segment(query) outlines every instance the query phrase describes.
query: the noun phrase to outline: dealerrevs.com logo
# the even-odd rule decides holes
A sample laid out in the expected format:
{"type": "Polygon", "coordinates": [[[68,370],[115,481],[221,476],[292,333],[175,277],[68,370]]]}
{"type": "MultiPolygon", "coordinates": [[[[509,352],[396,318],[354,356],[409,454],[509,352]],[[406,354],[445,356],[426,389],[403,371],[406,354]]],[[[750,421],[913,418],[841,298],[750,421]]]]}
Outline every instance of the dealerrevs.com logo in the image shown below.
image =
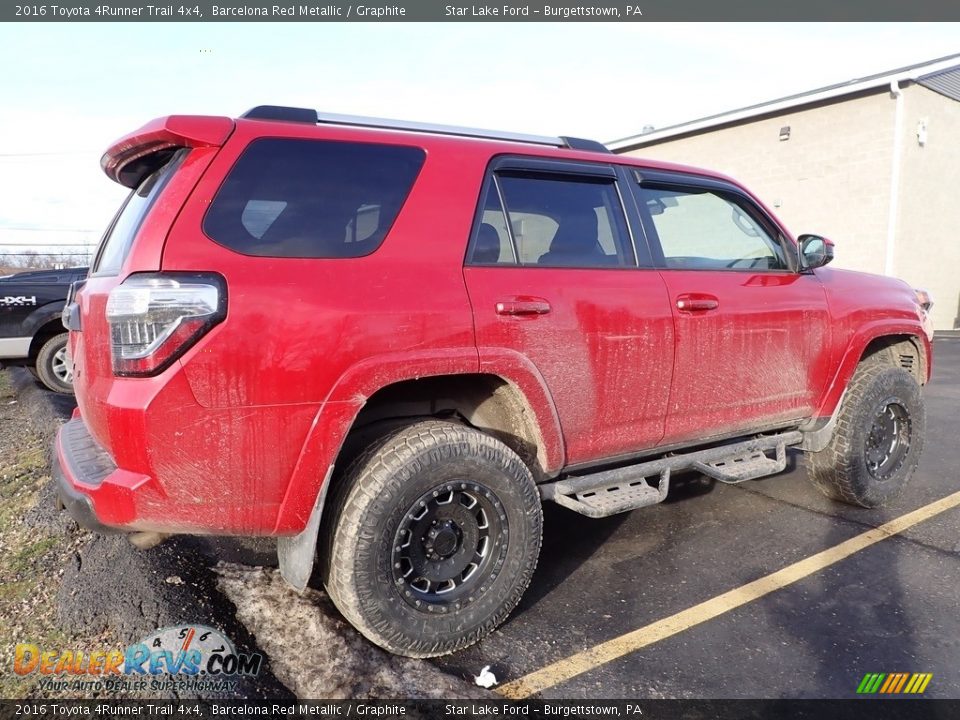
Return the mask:
{"type": "Polygon", "coordinates": [[[231,640],[217,630],[203,625],[180,625],[161,629],[124,649],[84,651],[71,649],[42,649],[34,644],[24,643],[16,645],[13,670],[19,676],[40,675],[39,688],[46,690],[149,692],[186,690],[209,693],[232,692],[241,677],[259,675],[264,657],[258,653],[238,653],[231,640]]]}

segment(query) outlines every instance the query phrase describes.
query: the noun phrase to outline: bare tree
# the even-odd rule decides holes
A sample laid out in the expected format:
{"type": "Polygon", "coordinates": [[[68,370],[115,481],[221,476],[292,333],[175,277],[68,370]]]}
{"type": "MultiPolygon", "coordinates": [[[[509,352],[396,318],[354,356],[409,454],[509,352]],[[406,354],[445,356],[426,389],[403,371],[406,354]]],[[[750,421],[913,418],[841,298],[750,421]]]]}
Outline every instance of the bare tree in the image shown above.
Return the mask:
{"type": "Polygon", "coordinates": [[[58,268],[80,266],[89,263],[90,255],[84,253],[64,252],[59,253],[55,252],[24,251],[18,253],[5,255],[0,262],[0,274],[5,274],[27,270],[57,269],[58,268]]]}

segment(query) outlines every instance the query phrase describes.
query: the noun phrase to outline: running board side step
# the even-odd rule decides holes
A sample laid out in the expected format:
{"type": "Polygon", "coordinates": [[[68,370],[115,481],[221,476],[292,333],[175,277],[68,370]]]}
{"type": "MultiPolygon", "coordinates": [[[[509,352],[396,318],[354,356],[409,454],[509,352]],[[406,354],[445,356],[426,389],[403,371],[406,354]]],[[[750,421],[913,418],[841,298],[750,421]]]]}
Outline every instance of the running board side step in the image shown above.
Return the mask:
{"type": "Polygon", "coordinates": [[[799,430],[775,435],[760,436],[750,440],[682,454],[670,454],[660,459],[582,476],[572,476],[539,487],[542,498],[592,518],[605,517],[662,502],[668,494],[671,472],[694,470],[724,483],[736,483],[782,472],[786,466],[786,447],[802,442],[803,435],[799,430]],[[656,485],[650,485],[649,478],[658,478],[656,485]],[[775,457],[767,456],[772,451],[775,457]]]}

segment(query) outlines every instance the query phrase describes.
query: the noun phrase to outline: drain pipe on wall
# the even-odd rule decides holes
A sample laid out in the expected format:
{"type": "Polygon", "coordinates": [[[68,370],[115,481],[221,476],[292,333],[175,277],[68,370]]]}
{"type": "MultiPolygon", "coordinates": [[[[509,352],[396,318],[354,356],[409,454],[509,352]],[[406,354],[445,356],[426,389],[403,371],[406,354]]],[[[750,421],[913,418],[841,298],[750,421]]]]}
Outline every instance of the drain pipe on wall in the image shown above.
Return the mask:
{"type": "Polygon", "coordinates": [[[896,224],[898,212],[902,143],[903,107],[903,92],[897,80],[891,80],[890,85],[890,92],[895,100],[894,133],[893,141],[888,222],[885,254],[884,275],[893,276],[896,235],[896,224]]]}

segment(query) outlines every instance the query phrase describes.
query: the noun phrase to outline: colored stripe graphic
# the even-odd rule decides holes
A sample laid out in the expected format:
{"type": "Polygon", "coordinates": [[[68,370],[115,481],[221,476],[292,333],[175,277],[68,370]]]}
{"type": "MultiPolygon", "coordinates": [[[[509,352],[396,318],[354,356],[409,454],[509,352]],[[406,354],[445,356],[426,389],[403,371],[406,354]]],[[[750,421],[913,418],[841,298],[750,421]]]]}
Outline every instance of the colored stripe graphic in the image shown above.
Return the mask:
{"type": "Polygon", "coordinates": [[[901,673],[901,678],[893,692],[898,693],[901,691],[906,682],[908,677],[908,673],[901,673]]]}
{"type": "Polygon", "coordinates": [[[855,691],[859,694],[873,694],[877,693],[884,694],[923,694],[933,677],[932,673],[866,673],[855,691]]]}
{"type": "Polygon", "coordinates": [[[904,692],[908,692],[912,694],[919,694],[925,691],[926,688],[932,678],[932,674],[928,673],[923,673],[914,675],[904,692]]]}
{"type": "Polygon", "coordinates": [[[895,673],[888,675],[886,680],[883,684],[879,691],[881,693],[886,693],[890,692],[891,686],[896,683],[899,679],[899,674],[895,673]]]}

